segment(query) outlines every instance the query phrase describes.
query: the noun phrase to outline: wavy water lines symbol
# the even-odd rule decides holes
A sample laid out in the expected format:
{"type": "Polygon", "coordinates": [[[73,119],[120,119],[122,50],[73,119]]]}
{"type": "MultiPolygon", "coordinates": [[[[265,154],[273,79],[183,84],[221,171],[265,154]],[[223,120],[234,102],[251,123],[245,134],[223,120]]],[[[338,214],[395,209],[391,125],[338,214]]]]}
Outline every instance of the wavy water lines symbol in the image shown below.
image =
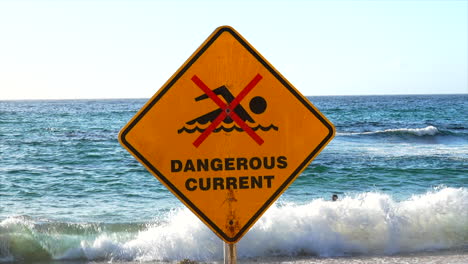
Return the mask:
{"type": "MultiPolygon", "coordinates": [[[[244,129],[241,128],[236,125],[228,126],[221,125],[212,131],[214,132],[212,133],[227,132],[229,133],[235,131],[240,132],[244,132],[244,129]]],[[[197,126],[192,127],[194,128],[189,128],[185,126],[178,130],[178,134],[187,133],[191,134],[197,132],[202,133],[207,129],[197,126]]],[[[278,131],[279,129],[278,127],[272,124],[268,126],[263,126],[259,124],[260,125],[254,126],[249,126],[253,131],[257,131],[260,130],[266,132],[271,130],[278,131]]]]}

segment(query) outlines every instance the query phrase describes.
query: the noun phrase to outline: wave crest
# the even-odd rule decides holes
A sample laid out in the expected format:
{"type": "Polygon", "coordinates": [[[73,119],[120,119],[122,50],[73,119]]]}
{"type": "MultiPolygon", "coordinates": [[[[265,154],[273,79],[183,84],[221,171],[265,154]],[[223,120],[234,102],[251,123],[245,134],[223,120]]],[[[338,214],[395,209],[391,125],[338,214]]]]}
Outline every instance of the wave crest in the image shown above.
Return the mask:
{"type": "Polygon", "coordinates": [[[372,132],[370,133],[381,134],[408,134],[418,136],[433,136],[439,134],[440,132],[438,128],[433,126],[428,126],[424,128],[407,128],[393,129],[389,129],[381,131],[372,132]]]}
{"type": "Polygon", "coordinates": [[[383,136],[387,135],[412,136],[420,137],[431,136],[435,136],[441,134],[443,134],[437,127],[433,126],[426,126],[428,127],[420,128],[400,128],[380,130],[375,131],[361,132],[338,132],[337,135],[346,136],[350,136],[371,135],[369,136],[375,135],[379,135],[383,136]]]}
{"type": "MultiPolygon", "coordinates": [[[[365,255],[406,253],[431,250],[454,249],[466,249],[468,245],[468,188],[436,188],[424,194],[414,196],[404,201],[397,201],[388,195],[381,193],[363,193],[353,196],[344,196],[336,202],[320,199],[316,199],[305,204],[275,203],[253,227],[238,244],[238,258],[258,258],[276,256],[313,256],[330,257],[360,254],[365,255]]],[[[202,261],[222,260],[223,255],[222,242],[200,220],[187,209],[178,209],[168,214],[163,222],[132,226],[137,224],[115,226],[111,228],[107,225],[52,223],[44,224],[36,220],[25,218],[9,218],[0,222],[0,261],[53,259],[60,260],[84,259],[89,260],[162,261],[173,261],[187,259],[202,261]]]]}

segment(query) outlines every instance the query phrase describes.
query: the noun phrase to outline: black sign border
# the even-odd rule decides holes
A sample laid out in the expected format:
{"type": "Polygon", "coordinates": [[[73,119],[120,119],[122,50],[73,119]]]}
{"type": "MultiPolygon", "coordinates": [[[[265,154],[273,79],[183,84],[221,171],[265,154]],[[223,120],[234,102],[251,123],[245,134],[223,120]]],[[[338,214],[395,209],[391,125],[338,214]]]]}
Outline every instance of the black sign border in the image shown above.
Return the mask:
{"type": "Polygon", "coordinates": [[[200,217],[228,243],[234,243],[238,241],[283,192],[298,175],[311,161],[326,144],[330,141],[334,134],[334,127],[316,111],[306,99],[302,96],[260,55],[234,30],[230,26],[219,27],[215,32],[198,51],[177,73],[166,86],[161,89],[161,90],[131,122],[120,135],[121,142],[136,156],[169,188],[188,206],[200,217]],[[273,75],[279,81],[318,119],[327,127],[329,132],[325,138],[321,142],[293,172],[285,181],[239,231],[234,237],[230,237],[226,234],[214,223],[194,204],[180,191],[155,167],[126,140],[126,136],[130,131],[166,93],[217,39],[221,35],[226,32],[229,33],[273,75]]]}

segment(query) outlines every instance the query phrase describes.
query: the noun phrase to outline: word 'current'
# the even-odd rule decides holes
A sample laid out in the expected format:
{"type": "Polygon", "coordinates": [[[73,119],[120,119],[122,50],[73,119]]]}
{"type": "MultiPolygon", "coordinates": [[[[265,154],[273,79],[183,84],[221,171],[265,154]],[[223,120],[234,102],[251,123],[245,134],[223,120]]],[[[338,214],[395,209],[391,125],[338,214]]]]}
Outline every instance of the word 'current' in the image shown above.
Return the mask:
{"type": "Polygon", "coordinates": [[[223,190],[228,189],[232,190],[239,189],[251,189],[272,188],[272,181],[274,180],[274,176],[270,175],[268,176],[251,176],[231,177],[221,178],[223,177],[205,178],[188,178],[185,183],[185,186],[188,191],[192,191],[199,190],[203,191],[214,190],[223,190]]]}

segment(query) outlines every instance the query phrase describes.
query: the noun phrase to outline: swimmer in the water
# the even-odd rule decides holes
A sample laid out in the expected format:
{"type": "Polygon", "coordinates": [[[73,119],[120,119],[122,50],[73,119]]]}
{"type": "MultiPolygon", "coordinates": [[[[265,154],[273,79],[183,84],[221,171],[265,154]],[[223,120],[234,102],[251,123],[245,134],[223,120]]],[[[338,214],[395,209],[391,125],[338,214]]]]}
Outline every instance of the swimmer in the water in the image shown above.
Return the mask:
{"type": "Polygon", "coordinates": [[[332,197],[332,201],[337,201],[338,199],[338,195],[337,194],[333,194],[332,197]]]}

